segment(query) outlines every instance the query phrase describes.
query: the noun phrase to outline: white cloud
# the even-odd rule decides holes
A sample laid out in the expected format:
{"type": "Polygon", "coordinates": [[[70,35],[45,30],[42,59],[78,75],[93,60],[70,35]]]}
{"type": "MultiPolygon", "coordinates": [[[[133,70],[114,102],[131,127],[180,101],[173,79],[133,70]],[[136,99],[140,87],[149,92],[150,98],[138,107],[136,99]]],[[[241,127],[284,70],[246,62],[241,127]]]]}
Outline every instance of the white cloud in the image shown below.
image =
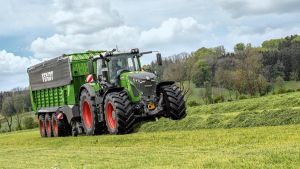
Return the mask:
{"type": "MultiPolygon", "coordinates": [[[[74,0],[68,1],[56,0],[54,4],[56,11],[52,18],[53,23],[59,32],[49,37],[43,38],[40,37],[33,41],[30,48],[33,52],[35,57],[41,58],[46,57],[53,57],[58,56],[64,53],[80,52],[88,50],[111,49],[117,45],[120,49],[128,49],[138,47],[147,50],[156,49],[160,49],[168,54],[174,54],[181,51],[174,51],[171,47],[179,49],[178,46],[183,46],[180,50],[190,50],[195,49],[190,47],[194,41],[201,42],[201,33],[212,29],[212,24],[203,25],[198,23],[196,19],[192,17],[170,17],[166,20],[162,20],[159,25],[153,25],[149,28],[128,25],[124,23],[124,19],[120,16],[118,11],[114,10],[109,0],[104,0],[100,1],[94,0],[78,1],[74,0]]],[[[139,14],[134,12],[133,9],[132,13],[139,14]]]]}
{"type": "Polygon", "coordinates": [[[67,1],[63,0],[55,0],[54,5],[57,9],[56,13],[52,16],[52,20],[58,29],[64,33],[69,34],[87,33],[91,33],[110,27],[120,26],[123,22],[117,11],[111,9],[110,2],[107,0],[83,0],[85,1],[71,0],[67,1]]]}
{"type": "Polygon", "coordinates": [[[275,14],[294,13],[299,13],[300,1],[298,0],[284,0],[286,1],[278,0],[263,0],[265,1],[257,0],[239,0],[227,1],[221,0],[221,4],[223,8],[231,13],[233,17],[237,18],[242,17],[248,15],[254,15],[271,14],[275,14]]]}
{"type": "Polygon", "coordinates": [[[37,60],[39,59],[17,56],[4,50],[0,50],[0,75],[1,79],[0,88],[2,90],[8,90],[17,87],[23,87],[28,86],[28,75],[26,74],[27,70],[28,67],[37,63],[41,61],[37,60]]]}
{"type": "Polygon", "coordinates": [[[49,18],[49,14],[51,10],[51,8],[49,8],[50,1],[30,0],[25,1],[15,0],[10,0],[8,1],[1,1],[0,10],[0,35],[13,35],[17,33],[19,33],[23,31],[35,29],[43,29],[51,27],[51,23],[49,18]]]}
{"type": "Polygon", "coordinates": [[[203,31],[208,28],[199,24],[198,24],[196,20],[190,17],[181,19],[173,18],[163,22],[160,26],[156,28],[152,28],[148,30],[140,30],[139,28],[126,26],[111,27],[100,30],[92,33],[68,34],[56,34],[52,36],[45,39],[39,38],[32,42],[31,46],[31,50],[34,52],[36,57],[52,57],[60,55],[63,53],[69,53],[89,50],[110,49],[114,48],[117,45],[123,49],[128,49],[136,47],[140,47],[144,48],[151,47],[158,47],[164,44],[169,45],[183,45],[188,42],[192,42],[195,40],[200,40],[198,35],[203,31]]]}
{"type": "Polygon", "coordinates": [[[199,35],[203,32],[211,29],[211,26],[205,26],[198,23],[195,19],[191,17],[187,17],[187,18],[180,19],[176,18],[171,18],[166,21],[162,22],[162,24],[157,28],[152,28],[152,29],[141,32],[140,39],[139,39],[141,44],[145,45],[149,44],[174,43],[178,43],[178,41],[185,41],[183,42],[198,40],[197,37],[199,35]]]}
{"type": "Polygon", "coordinates": [[[32,65],[38,63],[39,61],[38,59],[25,57],[17,56],[12,53],[10,53],[5,50],[1,50],[0,53],[0,75],[5,74],[11,74],[22,73],[26,72],[27,68],[32,65]]]}

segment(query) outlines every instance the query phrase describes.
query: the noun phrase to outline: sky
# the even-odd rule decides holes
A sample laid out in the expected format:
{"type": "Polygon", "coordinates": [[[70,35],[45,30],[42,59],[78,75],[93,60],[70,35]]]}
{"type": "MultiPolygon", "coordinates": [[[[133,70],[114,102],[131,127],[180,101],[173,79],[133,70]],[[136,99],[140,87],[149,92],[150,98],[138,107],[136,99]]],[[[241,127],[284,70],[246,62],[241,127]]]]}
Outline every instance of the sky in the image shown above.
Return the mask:
{"type": "MultiPolygon", "coordinates": [[[[254,46],[258,46],[266,39],[280,38],[294,34],[300,34],[300,0],[213,0],[208,1],[192,0],[153,0],[149,1],[131,0],[53,0],[46,1],[42,0],[0,0],[0,91],[6,91],[16,87],[27,87],[29,83],[26,69],[30,66],[51,58],[59,56],[65,53],[81,52],[91,50],[111,50],[117,46],[119,50],[129,50],[134,47],[143,50],[159,50],[164,57],[183,52],[191,52],[203,47],[212,47],[223,45],[228,51],[232,51],[234,45],[239,42],[250,43],[254,46]]],[[[141,62],[148,63],[153,60],[155,56],[145,56],[141,62]]]]}

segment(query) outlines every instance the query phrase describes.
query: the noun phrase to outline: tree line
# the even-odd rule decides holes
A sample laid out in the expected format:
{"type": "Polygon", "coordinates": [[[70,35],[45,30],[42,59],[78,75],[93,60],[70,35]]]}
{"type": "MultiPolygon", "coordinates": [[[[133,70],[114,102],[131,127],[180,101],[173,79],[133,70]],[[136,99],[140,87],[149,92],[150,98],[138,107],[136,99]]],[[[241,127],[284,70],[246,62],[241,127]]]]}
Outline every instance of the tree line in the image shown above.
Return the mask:
{"type": "Polygon", "coordinates": [[[22,119],[20,115],[25,112],[31,111],[31,102],[29,92],[30,91],[26,88],[16,88],[8,92],[0,92],[0,114],[2,118],[0,118],[0,125],[1,127],[1,122],[4,121],[7,123],[8,129],[10,131],[12,131],[13,117],[14,116],[15,116],[16,122],[16,130],[21,130],[22,128],[22,119]]]}
{"type": "Polygon", "coordinates": [[[227,52],[223,46],[219,46],[214,48],[201,48],[194,52],[190,53],[183,53],[166,58],[163,61],[163,67],[158,67],[155,61],[143,68],[158,74],[159,79],[172,80],[178,82],[181,87],[188,93],[189,89],[189,84],[194,83],[197,87],[205,88],[205,92],[204,96],[207,103],[213,103],[212,92],[212,88],[215,87],[224,88],[237,98],[241,95],[260,96],[265,95],[272,91],[276,83],[281,84],[285,81],[299,80],[300,76],[300,36],[296,35],[292,35],[284,38],[268,40],[264,41],[260,47],[254,47],[250,44],[239,43],[234,46],[234,52],[227,52]],[[184,85],[184,83],[188,83],[188,85],[184,85]]]}

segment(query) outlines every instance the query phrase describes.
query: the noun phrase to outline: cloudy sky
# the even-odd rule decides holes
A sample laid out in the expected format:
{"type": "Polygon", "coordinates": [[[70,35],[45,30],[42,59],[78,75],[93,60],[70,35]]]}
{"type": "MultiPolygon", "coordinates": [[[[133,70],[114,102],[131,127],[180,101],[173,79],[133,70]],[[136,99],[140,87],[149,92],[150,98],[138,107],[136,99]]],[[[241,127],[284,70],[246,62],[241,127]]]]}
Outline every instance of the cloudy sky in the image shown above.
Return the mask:
{"type": "MultiPolygon", "coordinates": [[[[223,45],[229,52],[237,42],[251,43],[255,46],[259,46],[263,40],[282,37],[294,34],[300,34],[300,0],[213,0],[208,1],[190,0],[153,0],[149,1],[131,0],[53,0],[46,1],[40,0],[0,0],[0,91],[9,90],[17,86],[22,87],[28,86],[28,78],[26,72],[26,68],[43,60],[61,55],[65,53],[102,49],[113,49],[117,45],[119,49],[124,50],[137,47],[143,50],[159,50],[166,56],[182,52],[190,52],[202,47],[211,47],[223,45]]],[[[153,57],[143,58],[144,63],[150,62],[153,57]]]]}

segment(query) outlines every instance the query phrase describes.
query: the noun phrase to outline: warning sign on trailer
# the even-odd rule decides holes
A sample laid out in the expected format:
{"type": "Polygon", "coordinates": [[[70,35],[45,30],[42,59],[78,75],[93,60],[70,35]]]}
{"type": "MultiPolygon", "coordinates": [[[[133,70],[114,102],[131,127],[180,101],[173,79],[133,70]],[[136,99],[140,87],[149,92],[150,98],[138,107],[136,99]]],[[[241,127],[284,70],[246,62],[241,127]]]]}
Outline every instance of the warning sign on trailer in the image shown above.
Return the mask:
{"type": "Polygon", "coordinates": [[[68,57],[59,57],[41,63],[37,65],[31,66],[33,67],[28,68],[29,79],[31,88],[31,90],[37,90],[58,87],[70,84],[72,80],[70,64],[69,59],[68,57]]]}

